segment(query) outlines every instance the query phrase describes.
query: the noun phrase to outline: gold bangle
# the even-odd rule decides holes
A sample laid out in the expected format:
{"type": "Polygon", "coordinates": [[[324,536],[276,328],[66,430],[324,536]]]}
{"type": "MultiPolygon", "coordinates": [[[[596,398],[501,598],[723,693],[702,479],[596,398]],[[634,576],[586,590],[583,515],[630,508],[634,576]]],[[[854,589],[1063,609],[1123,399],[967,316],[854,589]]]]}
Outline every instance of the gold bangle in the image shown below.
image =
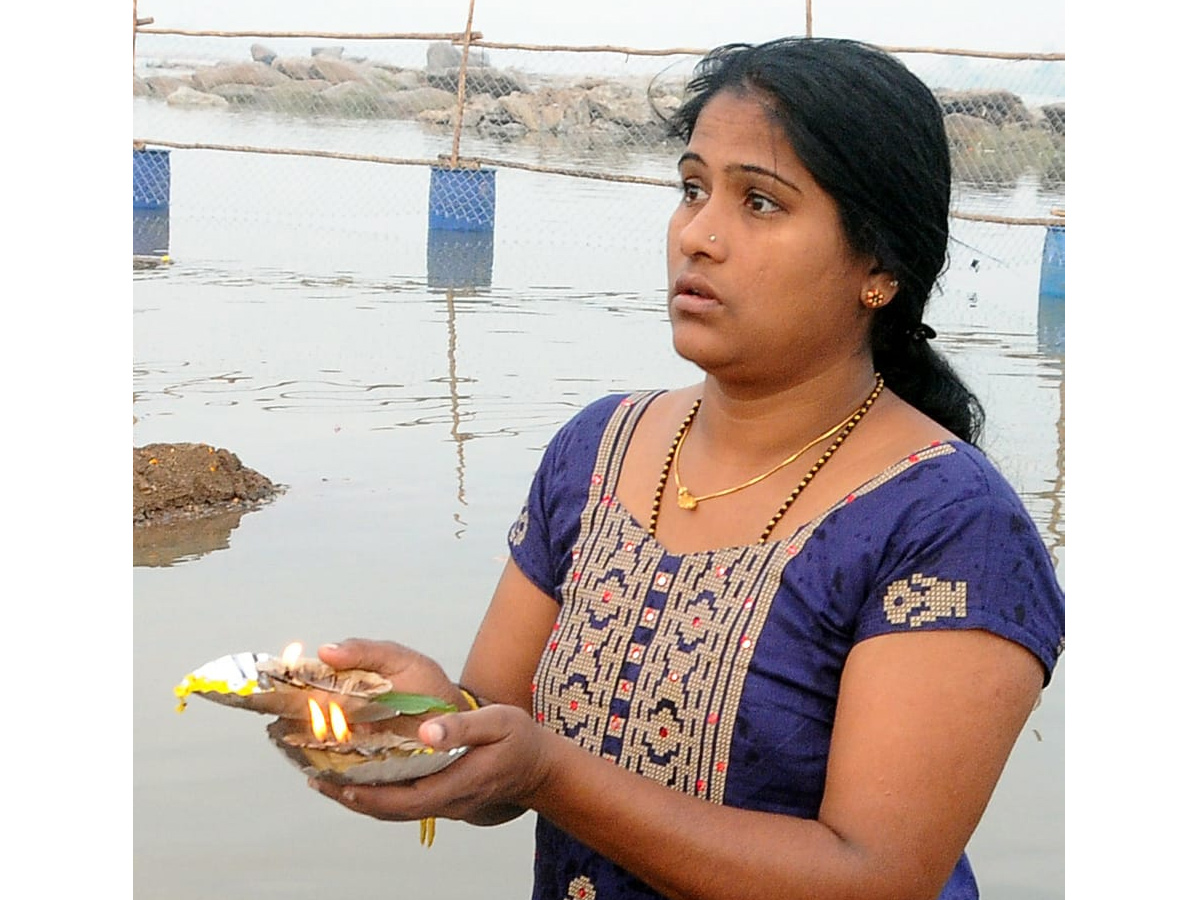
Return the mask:
{"type": "MultiPolygon", "coordinates": [[[[419,820],[420,831],[419,835],[421,846],[431,847],[434,841],[436,828],[436,817],[427,817],[419,820]]],[[[480,705],[476,697],[463,687],[459,686],[460,692],[471,710],[478,710],[480,705]]]]}
{"type": "Polygon", "coordinates": [[[422,846],[429,847],[433,845],[435,833],[436,818],[432,817],[423,818],[419,821],[420,831],[420,842],[422,846]]]}

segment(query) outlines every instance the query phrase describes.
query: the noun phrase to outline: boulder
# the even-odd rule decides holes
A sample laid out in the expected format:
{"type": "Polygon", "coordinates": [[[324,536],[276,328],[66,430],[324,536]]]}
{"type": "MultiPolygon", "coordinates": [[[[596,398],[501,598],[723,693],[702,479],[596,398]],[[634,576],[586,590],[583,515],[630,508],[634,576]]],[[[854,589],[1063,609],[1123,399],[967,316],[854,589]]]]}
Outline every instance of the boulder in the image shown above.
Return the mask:
{"type": "Polygon", "coordinates": [[[515,140],[525,136],[529,131],[521,122],[512,121],[501,123],[495,122],[484,119],[477,128],[478,132],[483,136],[504,141],[515,140]]]}
{"type": "Polygon", "coordinates": [[[321,56],[317,56],[313,58],[310,70],[312,77],[319,78],[332,84],[339,84],[347,82],[357,82],[364,83],[368,80],[366,72],[362,66],[333,58],[321,56]]]}
{"type": "Polygon", "coordinates": [[[192,87],[203,92],[210,92],[214,87],[224,84],[239,84],[256,85],[262,87],[271,87],[286,80],[286,76],[268,65],[256,62],[249,63],[227,64],[199,68],[192,74],[192,87]]]}
{"type": "Polygon", "coordinates": [[[230,105],[228,100],[216,94],[198,91],[186,86],[181,86],[166,98],[167,105],[182,107],[209,107],[224,108],[230,105]]]}
{"type": "Polygon", "coordinates": [[[637,128],[658,120],[650,108],[647,98],[643,95],[636,95],[626,86],[614,84],[607,84],[590,89],[587,93],[587,99],[593,119],[603,119],[628,128],[637,128]]]}
{"type": "Polygon", "coordinates": [[[322,57],[336,59],[342,59],[345,47],[339,46],[319,46],[311,48],[310,52],[312,57],[322,57]]]}
{"type": "MultiPolygon", "coordinates": [[[[501,97],[511,93],[527,91],[527,82],[518,74],[480,67],[467,67],[465,74],[465,91],[466,95],[487,94],[496,97],[501,97]]],[[[457,93],[460,72],[456,69],[438,73],[431,70],[427,72],[426,80],[430,86],[457,93]]]]}
{"type": "Polygon", "coordinates": [[[994,143],[1000,134],[1000,128],[986,119],[962,113],[952,113],[944,117],[947,138],[952,147],[958,149],[969,149],[977,147],[984,143],[994,143]]]}
{"type": "Polygon", "coordinates": [[[452,109],[456,104],[456,94],[430,87],[424,87],[403,91],[397,91],[383,94],[378,102],[381,114],[396,118],[413,118],[423,111],[439,109],[452,109]]]}
{"type": "Polygon", "coordinates": [[[1031,119],[1028,111],[1023,102],[1016,94],[1006,90],[971,90],[967,91],[939,91],[935,93],[942,107],[943,114],[961,113],[985,119],[996,125],[1002,125],[1006,123],[1028,123],[1031,119]]]}
{"type": "Polygon", "coordinates": [[[590,127],[592,120],[592,110],[585,90],[569,88],[548,91],[546,109],[555,111],[551,114],[555,119],[554,132],[562,134],[571,133],[590,127]]]}
{"type": "Polygon", "coordinates": [[[320,93],[319,106],[327,111],[345,116],[358,117],[378,117],[384,102],[384,94],[376,88],[356,81],[347,81],[330,87],[320,93]]]}
{"type": "Polygon", "coordinates": [[[146,77],[145,82],[150,91],[152,96],[165,98],[169,96],[181,87],[190,86],[189,81],[175,76],[157,75],[146,77]]]}
{"type": "Polygon", "coordinates": [[[1065,135],[1065,102],[1044,105],[1040,109],[1042,115],[1048,129],[1055,134],[1061,135],[1065,135]]]}
{"type": "MultiPolygon", "coordinates": [[[[498,102],[499,107],[508,115],[510,121],[517,121],[530,131],[539,131],[544,129],[543,119],[541,114],[544,107],[536,105],[532,96],[520,94],[512,94],[501,97],[498,102]]],[[[559,117],[561,121],[561,112],[559,117]]]]}
{"type": "Polygon", "coordinates": [[[270,66],[277,57],[278,53],[262,44],[256,43],[251,46],[250,51],[252,59],[257,62],[270,66]]]}
{"type": "Polygon", "coordinates": [[[214,87],[211,93],[224,98],[232,105],[239,106],[255,106],[261,104],[266,89],[255,85],[239,84],[222,84],[214,87]]]}
{"type": "Polygon", "coordinates": [[[424,77],[416,71],[373,65],[364,70],[364,75],[366,82],[384,91],[410,90],[424,85],[424,77]]]}
{"type": "MultiPolygon", "coordinates": [[[[427,48],[427,71],[442,74],[449,70],[458,71],[462,62],[462,53],[461,49],[447,41],[430,43],[427,48]]],[[[485,67],[489,65],[486,55],[480,49],[474,48],[468,52],[468,67],[485,67]]]]}
{"type": "Polygon", "coordinates": [[[313,73],[313,60],[309,58],[295,57],[276,58],[271,65],[273,69],[291,79],[303,81],[315,77],[313,73]]]}
{"type": "Polygon", "coordinates": [[[431,125],[444,126],[449,126],[454,124],[454,113],[453,109],[443,108],[441,109],[432,109],[424,110],[416,114],[416,120],[431,125]]]}
{"type": "Polygon", "coordinates": [[[312,113],[321,108],[320,94],[329,88],[328,83],[320,80],[306,81],[290,81],[265,90],[262,99],[263,105],[269,108],[291,113],[312,113]]]}

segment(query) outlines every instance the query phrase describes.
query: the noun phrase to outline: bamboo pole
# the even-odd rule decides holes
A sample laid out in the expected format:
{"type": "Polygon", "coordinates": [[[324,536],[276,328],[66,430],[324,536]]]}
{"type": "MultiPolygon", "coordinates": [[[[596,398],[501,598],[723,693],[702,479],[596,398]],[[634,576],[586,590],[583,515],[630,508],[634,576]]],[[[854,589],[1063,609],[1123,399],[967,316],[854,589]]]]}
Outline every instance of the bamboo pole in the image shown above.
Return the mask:
{"type": "Polygon", "coordinates": [[[1016,61],[1065,61],[1065,53],[1058,52],[1042,53],[990,51],[944,48],[890,46],[881,46],[880,49],[892,54],[924,54],[947,55],[1016,61]]]}
{"type": "Polygon", "coordinates": [[[400,165],[429,166],[440,164],[437,159],[401,158],[308,149],[269,147],[242,145],[233,145],[146,139],[133,139],[133,149],[141,150],[148,146],[187,150],[207,150],[272,155],[299,156],[400,165]]]}
{"type": "Polygon", "coordinates": [[[474,8],[474,0],[470,0],[466,25],[463,34],[456,103],[456,119],[451,148],[450,162],[451,168],[457,168],[459,151],[464,114],[466,73],[471,42],[473,16],[474,8]]]}
{"type": "MultiPolygon", "coordinates": [[[[174,149],[201,150],[309,157],[399,165],[430,167],[445,167],[451,160],[445,153],[435,158],[401,158],[308,149],[216,144],[138,138],[133,140],[133,147],[138,150],[151,146],[174,149]]],[[[485,157],[460,157],[453,163],[459,168],[503,168],[603,181],[675,188],[679,185],[676,179],[601,172],[485,157]]],[[[951,211],[951,217],[964,220],[1006,225],[1037,226],[1065,225],[1065,218],[1013,217],[985,214],[951,211]]]]}
{"type": "MultiPolygon", "coordinates": [[[[591,53],[613,53],[632,56],[665,56],[680,55],[703,56],[710,52],[711,48],[684,47],[658,48],[643,48],[615,45],[561,45],[477,40],[472,38],[472,45],[482,49],[591,53]]],[[[1009,60],[1065,61],[1065,53],[1053,53],[1008,52],[924,47],[907,47],[898,46],[879,48],[891,53],[923,53],[1009,60]]],[[[461,35],[456,35],[451,39],[457,42],[461,41],[461,35]]]]}
{"type": "MultiPolygon", "coordinates": [[[[462,32],[430,33],[369,33],[294,31],[253,31],[192,30],[164,28],[141,28],[142,32],[148,34],[194,37],[316,38],[339,40],[419,40],[459,42],[463,37],[462,32]]],[[[472,39],[483,36],[477,33],[471,35],[472,39]]]]}
{"type": "Polygon", "coordinates": [[[813,29],[812,0],[806,0],[806,37],[811,38],[813,35],[813,29]]]}
{"type": "Polygon", "coordinates": [[[489,49],[560,52],[597,53],[612,53],[635,56],[706,55],[710,48],[679,47],[671,48],[640,48],[615,45],[563,45],[489,41],[472,39],[472,45],[481,48],[489,49]]]}
{"type": "Polygon", "coordinates": [[[951,217],[963,220],[1010,225],[1060,226],[1065,224],[1065,215],[1061,218],[1017,217],[998,216],[994,215],[951,211],[951,217]]]}
{"type": "MultiPolygon", "coordinates": [[[[338,40],[411,40],[448,41],[455,44],[464,43],[464,34],[460,32],[432,33],[366,33],[287,31],[242,31],[196,30],[139,27],[139,31],[148,34],[196,37],[316,38],[338,40]]],[[[642,48],[614,45],[563,45],[484,41],[481,32],[470,32],[468,42],[477,47],[487,49],[566,52],[613,53],[636,56],[706,55],[712,48],[679,47],[669,48],[642,48]]],[[[884,46],[880,48],[894,54],[909,53],[933,54],[1009,60],[1065,61],[1065,53],[1041,53],[990,51],[927,47],[884,46]]],[[[148,19],[141,22],[150,23],[154,19],[148,19]]]]}

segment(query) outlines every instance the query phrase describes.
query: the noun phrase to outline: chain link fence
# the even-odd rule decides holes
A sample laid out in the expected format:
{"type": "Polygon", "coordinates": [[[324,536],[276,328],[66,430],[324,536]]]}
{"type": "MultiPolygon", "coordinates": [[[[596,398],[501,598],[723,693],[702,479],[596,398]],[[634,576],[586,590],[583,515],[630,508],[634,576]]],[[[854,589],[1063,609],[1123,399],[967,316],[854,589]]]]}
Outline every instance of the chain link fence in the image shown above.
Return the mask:
{"type": "MultiPolygon", "coordinates": [[[[590,226],[614,247],[660,245],[673,194],[678,144],[667,137],[665,119],[679,105],[687,78],[706,48],[573,47],[494,42],[464,30],[424,34],[187,31],[158,26],[135,13],[134,94],[135,208],[168,204],[171,179],[166,154],[175,161],[176,179],[201,180],[206,189],[188,191],[185,216],[217,226],[231,219],[287,217],[293,224],[307,214],[287,202],[301,179],[336,185],[337,196],[306,194],[307,212],[320,227],[387,232],[407,217],[415,222],[440,195],[429,183],[441,169],[497,170],[503,195],[506,178],[523,198],[552,196],[563,189],[544,190],[544,179],[586,178],[590,226]],[[664,198],[630,209],[627,190],[618,183],[664,198]]],[[[955,176],[952,255],[1023,265],[1041,258],[1048,226],[1065,225],[1065,61],[1062,54],[993,54],[925,48],[889,47],[934,90],[943,105],[955,176]]],[[[503,232],[513,239],[548,244],[570,242],[577,233],[526,205],[503,232]]]]}

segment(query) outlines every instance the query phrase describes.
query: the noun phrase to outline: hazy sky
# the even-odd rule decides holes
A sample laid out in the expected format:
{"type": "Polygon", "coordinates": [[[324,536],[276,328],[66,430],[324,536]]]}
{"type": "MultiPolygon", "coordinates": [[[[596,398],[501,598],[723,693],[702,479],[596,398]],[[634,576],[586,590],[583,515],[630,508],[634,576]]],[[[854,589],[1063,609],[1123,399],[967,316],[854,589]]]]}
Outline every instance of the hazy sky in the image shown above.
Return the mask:
{"type": "MultiPolygon", "coordinates": [[[[491,41],[579,44],[601,43],[652,48],[673,46],[704,47],[735,40],[757,41],[805,31],[804,0],[689,0],[608,0],[599,6],[561,0],[476,0],[473,27],[491,41]]],[[[886,45],[1044,52],[1065,51],[1064,0],[918,0],[904,4],[895,0],[813,0],[813,31],[815,35],[850,37],[886,45]]],[[[435,3],[391,0],[344,0],[336,5],[323,0],[138,0],[138,16],[154,16],[156,26],[185,28],[291,30],[431,32],[461,30],[466,21],[469,0],[439,0],[435,3]]]]}

